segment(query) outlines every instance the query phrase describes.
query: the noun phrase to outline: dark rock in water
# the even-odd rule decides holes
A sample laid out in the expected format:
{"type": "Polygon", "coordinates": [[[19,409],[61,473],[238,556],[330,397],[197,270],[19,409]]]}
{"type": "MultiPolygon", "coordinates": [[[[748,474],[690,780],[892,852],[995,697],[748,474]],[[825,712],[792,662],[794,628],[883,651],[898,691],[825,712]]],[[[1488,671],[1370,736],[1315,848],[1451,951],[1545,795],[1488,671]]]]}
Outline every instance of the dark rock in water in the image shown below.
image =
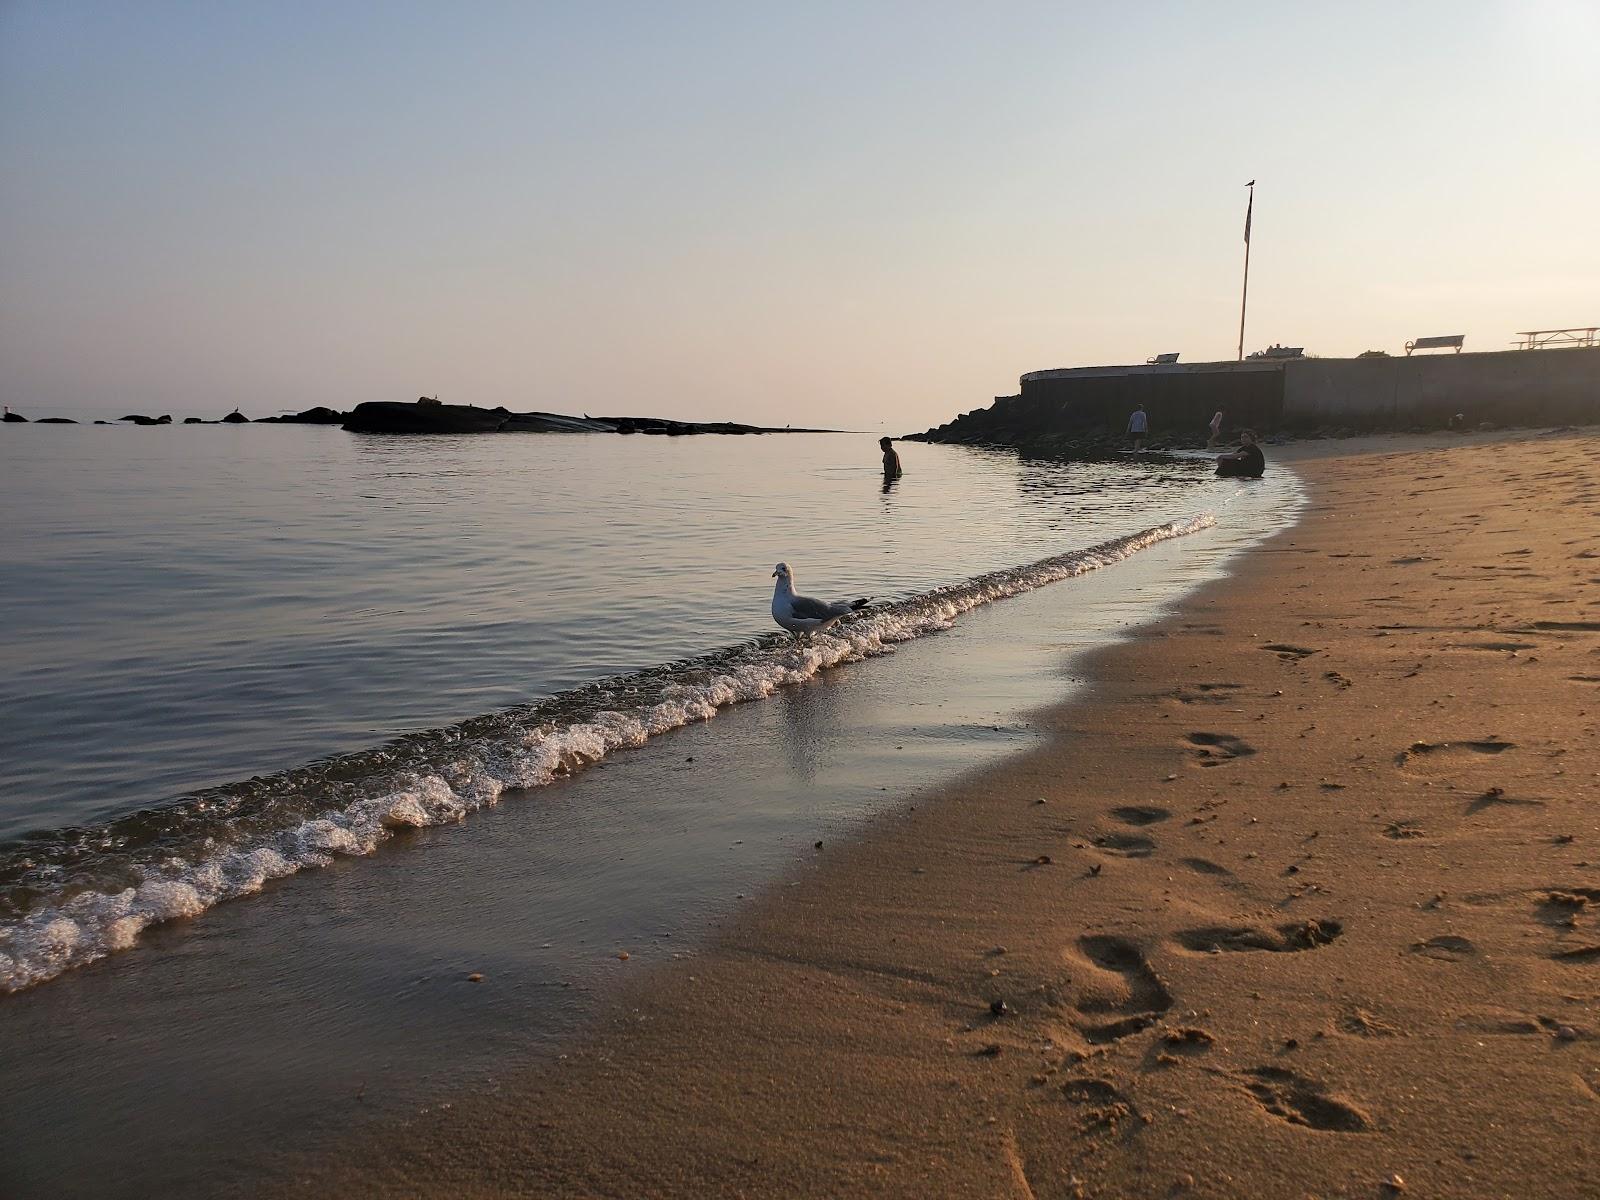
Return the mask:
{"type": "Polygon", "coordinates": [[[534,412],[530,413],[505,413],[503,423],[500,427],[501,432],[611,432],[615,428],[607,423],[555,414],[534,412]]]}
{"type": "Polygon", "coordinates": [[[18,414],[6,410],[3,415],[3,423],[27,423],[28,419],[18,414]]]}
{"type": "Polygon", "coordinates": [[[113,423],[105,420],[96,419],[94,422],[95,425],[107,425],[113,423]]]}
{"type": "Polygon", "coordinates": [[[507,419],[504,414],[469,406],[434,403],[367,402],[359,405],[350,413],[343,427],[348,431],[361,433],[408,434],[454,434],[498,431],[507,419]]]}
{"type": "Polygon", "coordinates": [[[236,409],[221,419],[221,423],[239,424],[244,423],[249,423],[249,418],[246,417],[236,409]]]}
{"type": "Polygon", "coordinates": [[[140,414],[131,414],[120,418],[121,421],[144,426],[152,425],[171,424],[173,420],[169,414],[154,418],[140,414]]]}
{"type": "Polygon", "coordinates": [[[201,418],[195,417],[184,418],[183,424],[188,425],[194,425],[210,423],[201,418]]]}
{"type": "Polygon", "coordinates": [[[78,424],[76,420],[68,418],[51,417],[53,418],[44,418],[38,419],[36,423],[49,424],[78,424]]]}
{"type": "Polygon", "coordinates": [[[677,436],[696,434],[738,434],[780,432],[829,432],[815,429],[778,430],[727,422],[701,423],[637,417],[580,417],[544,412],[510,412],[504,408],[486,409],[471,406],[442,404],[430,397],[414,403],[370,402],[358,405],[343,422],[345,430],[361,433],[407,433],[452,434],[490,432],[597,432],[638,433],[677,436]]]}
{"type": "Polygon", "coordinates": [[[342,425],[348,420],[348,414],[323,406],[316,406],[298,413],[259,418],[254,423],[289,423],[327,425],[342,425]]]}

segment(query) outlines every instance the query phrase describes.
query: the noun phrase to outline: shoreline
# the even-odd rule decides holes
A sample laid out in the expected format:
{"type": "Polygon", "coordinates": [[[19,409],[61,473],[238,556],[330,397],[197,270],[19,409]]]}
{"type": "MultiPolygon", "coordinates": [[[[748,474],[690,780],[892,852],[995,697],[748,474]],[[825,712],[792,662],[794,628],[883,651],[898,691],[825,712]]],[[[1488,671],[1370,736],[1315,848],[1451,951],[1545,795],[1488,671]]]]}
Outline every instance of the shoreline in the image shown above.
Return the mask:
{"type": "Polygon", "coordinates": [[[1600,1112],[1600,823],[1583,802],[1599,776],[1600,621],[1582,593],[1600,571],[1600,543],[1578,514],[1600,515],[1591,434],[1450,447],[1322,445],[1296,465],[1312,485],[1312,508],[1169,617],[1092,656],[1088,694],[1033,716],[1048,743],[883,818],[775,886],[707,953],[638,981],[601,1029],[551,1068],[507,1075],[496,1094],[454,1097],[451,1110],[377,1131],[333,1164],[285,1163],[284,1179],[360,1194],[548,1194],[1381,1195],[1395,1184],[1429,1195],[1584,1195],[1597,1163],[1590,1131],[1600,1112]]]}

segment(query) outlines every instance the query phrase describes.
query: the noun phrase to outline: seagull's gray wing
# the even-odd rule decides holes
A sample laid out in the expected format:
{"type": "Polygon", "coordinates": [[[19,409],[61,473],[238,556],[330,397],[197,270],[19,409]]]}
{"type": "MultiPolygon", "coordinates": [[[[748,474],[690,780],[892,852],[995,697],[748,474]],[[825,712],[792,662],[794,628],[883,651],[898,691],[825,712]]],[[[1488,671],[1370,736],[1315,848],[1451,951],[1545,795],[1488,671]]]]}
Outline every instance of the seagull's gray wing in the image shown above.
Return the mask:
{"type": "Polygon", "coordinates": [[[797,618],[804,619],[826,620],[843,615],[851,611],[850,604],[830,604],[813,598],[796,595],[791,600],[791,615],[797,618]]]}

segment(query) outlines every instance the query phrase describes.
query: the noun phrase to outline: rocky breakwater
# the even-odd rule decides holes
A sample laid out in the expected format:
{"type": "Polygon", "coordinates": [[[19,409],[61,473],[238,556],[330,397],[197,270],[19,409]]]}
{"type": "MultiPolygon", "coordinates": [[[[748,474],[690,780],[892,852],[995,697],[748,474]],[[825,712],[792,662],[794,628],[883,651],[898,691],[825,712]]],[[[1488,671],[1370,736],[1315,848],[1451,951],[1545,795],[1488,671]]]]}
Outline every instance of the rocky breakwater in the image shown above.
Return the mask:
{"type": "MultiPolygon", "coordinates": [[[[1043,403],[1019,396],[1000,397],[988,408],[969,411],[944,424],[921,433],[908,435],[902,440],[923,442],[1008,447],[1041,457],[1070,458],[1096,458],[1129,449],[1129,437],[1122,428],[1067,426],[1061,417],[1059,402],[1043,403]]],[[[1153,452],[1204,447],[1205,438],[1158,428],[1152,420],[1152,428],[1144,449],[1153,452]]]]}
{"type": "Polygon", "coordinates": [[[358,433],[391,434],[447,434],[537,432],[588,432],[677,436],[701,434],[755,434],[785,432],[832,432],[812,429],[777,429],[726,422],[687,422],[645,417],[578,417],[546,412],[513,412],[503,407],[488,409],[473,406],[445,404],[425,398],[415,402],[369,402],[358,405],[344,422],[343,429],[358,433]]]}
{"type": "Polygon", "coordinates": [[[327,425],[342,425],[349,419],[349,414],[323,406],[316,406],[301,412],[254,419],[256,423],[281,423],[327,425]]]}

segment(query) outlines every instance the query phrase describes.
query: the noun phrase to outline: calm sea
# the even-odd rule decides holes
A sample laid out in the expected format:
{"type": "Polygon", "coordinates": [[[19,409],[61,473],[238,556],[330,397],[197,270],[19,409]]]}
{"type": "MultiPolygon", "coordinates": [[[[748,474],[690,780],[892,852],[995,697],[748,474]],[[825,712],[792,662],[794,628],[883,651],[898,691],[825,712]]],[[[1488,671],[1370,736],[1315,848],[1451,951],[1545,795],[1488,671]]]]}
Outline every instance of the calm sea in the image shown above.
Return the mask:
{"type": "Polygon", "coordinates": [[[367,438],[324,427],[6,427],[0,442],[0,940],[0,990],[21,989],[135,942],[146,927],[258,889],[266,880],[369,852],[395,829],[450,822],[737,701],[762,698],[830,667],[945,627],[964,609],[1093,568],[1197,527],[1239,490],[1198,463],[1059,464],[958,447],[903,445],[906,477],[884,491],[874,438],[857,435],[665,438],[593,435],[367,438]],[[771,570],[778,559],[791,563],[802,595],[876,598],[880,606],[838,635],[797,648],[770,623],[771,570]]]}

